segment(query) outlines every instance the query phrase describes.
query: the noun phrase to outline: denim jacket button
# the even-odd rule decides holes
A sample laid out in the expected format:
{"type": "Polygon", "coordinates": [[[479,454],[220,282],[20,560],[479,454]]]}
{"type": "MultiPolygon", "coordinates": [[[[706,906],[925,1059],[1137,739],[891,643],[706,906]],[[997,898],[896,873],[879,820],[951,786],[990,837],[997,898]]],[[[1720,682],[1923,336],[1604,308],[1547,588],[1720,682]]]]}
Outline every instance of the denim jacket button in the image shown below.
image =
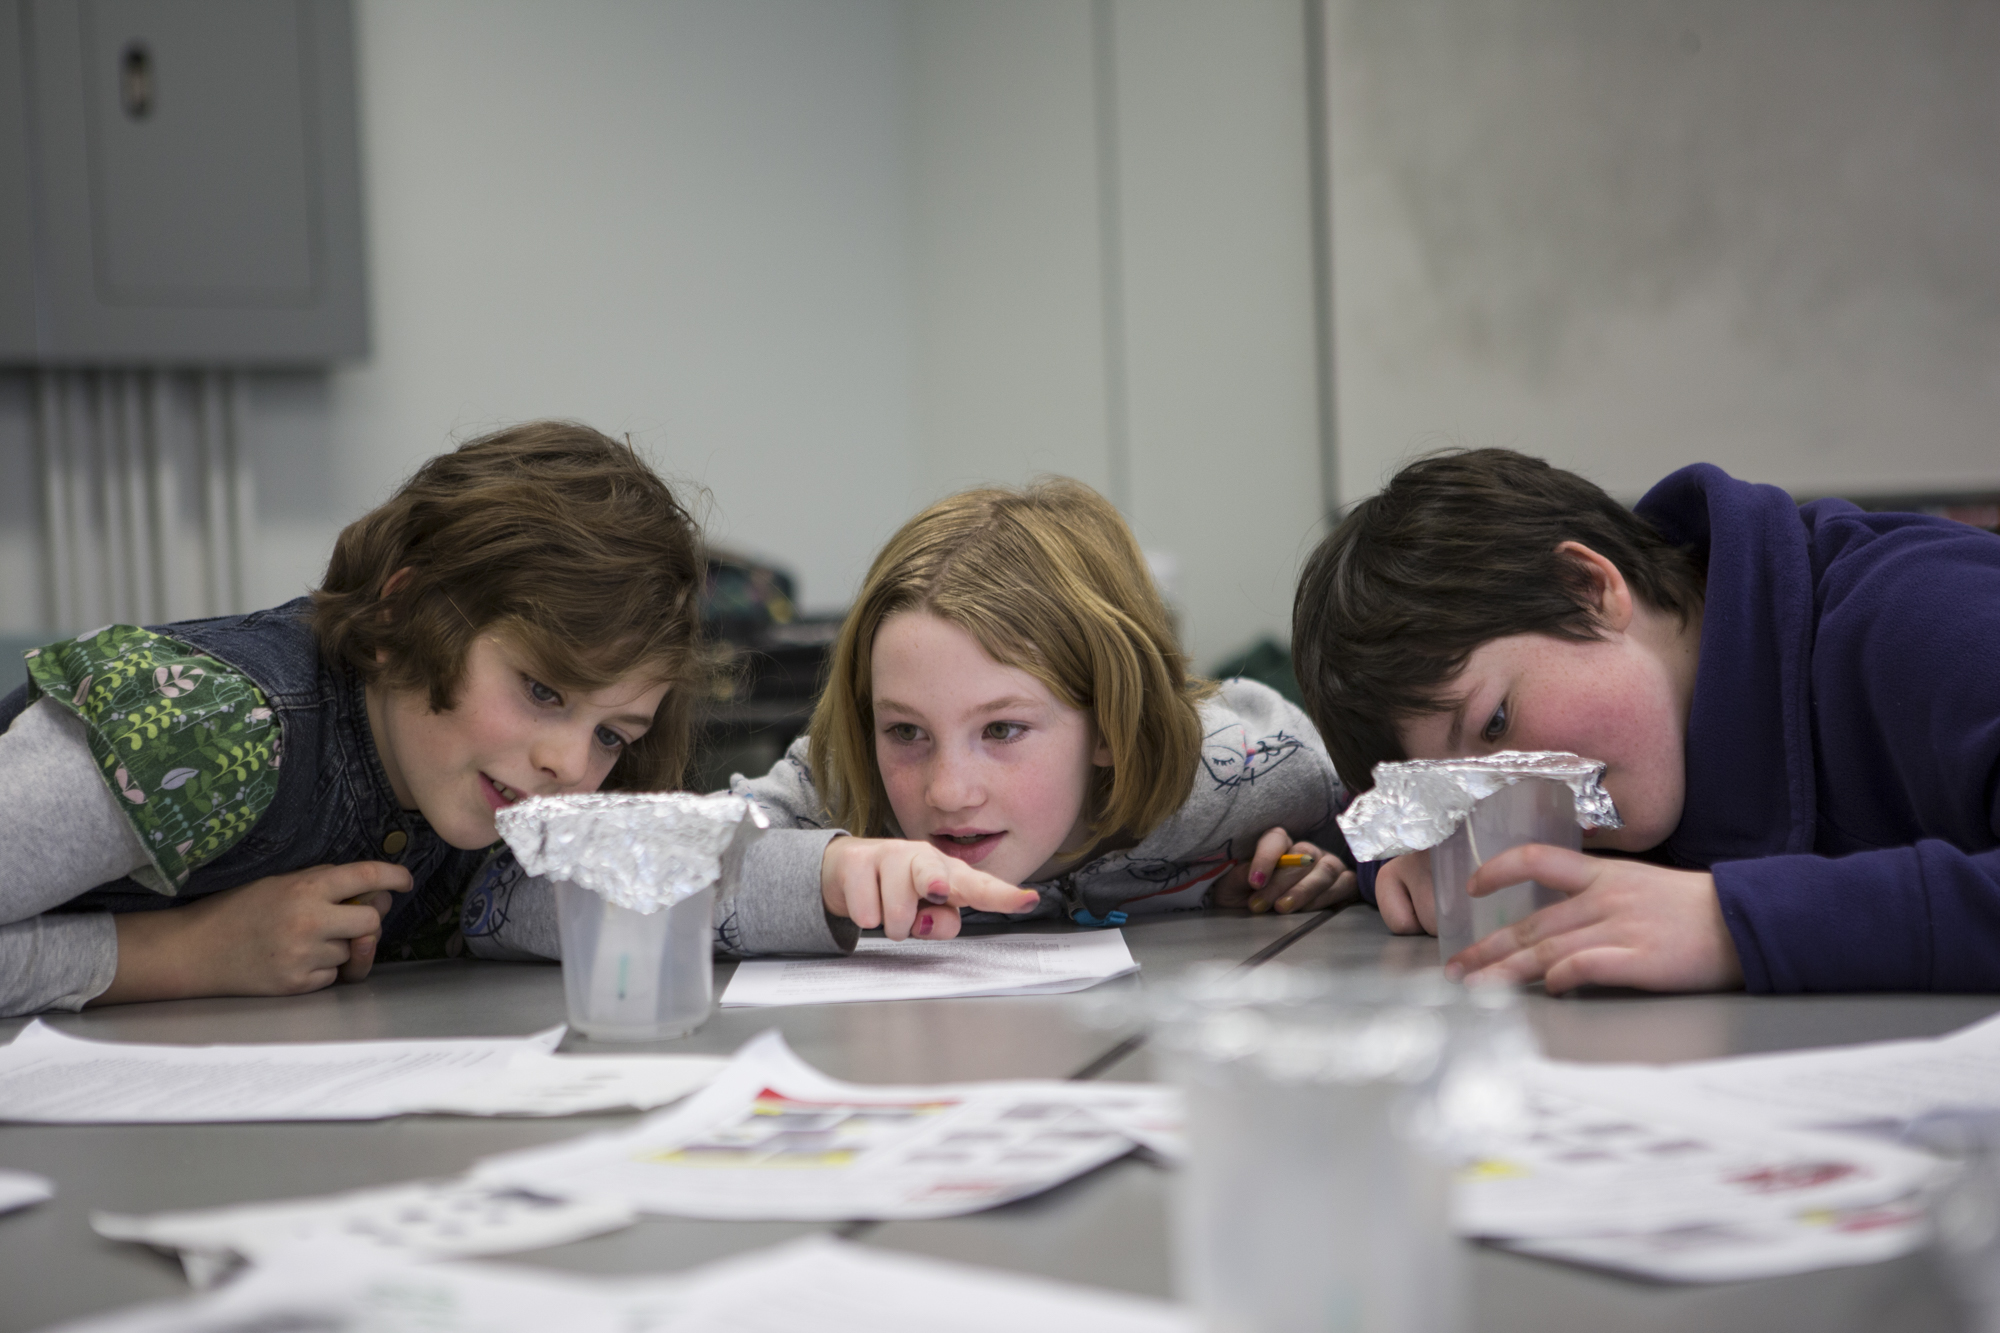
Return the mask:
{"type": "Polygon", "coordinates": [[[397,829],[389,832],[383,839],[381,845],[383,853],[391,856],[400,855],[408,844],[408,836],[404,831],[397,829]]]}

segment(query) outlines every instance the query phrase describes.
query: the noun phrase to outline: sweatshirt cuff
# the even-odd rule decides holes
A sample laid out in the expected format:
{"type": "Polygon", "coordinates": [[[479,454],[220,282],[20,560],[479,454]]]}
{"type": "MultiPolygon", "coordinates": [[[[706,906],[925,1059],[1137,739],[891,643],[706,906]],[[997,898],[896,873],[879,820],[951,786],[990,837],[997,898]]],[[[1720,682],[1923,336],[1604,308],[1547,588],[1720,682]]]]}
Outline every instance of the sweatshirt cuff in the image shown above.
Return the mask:
{"type": "Polygon", "coordinates": [[[1361,863],[1355,867],[1361,897],[1370,907],[1377,906],[1376,895],[1376,879],[1380,868],[1385,862],[1370,861],[1361,863]]]}
{"type": "Polygon", "coordinates": [[[860,932],[851,920],[827,912],[821,892],[821,866],[827,846],[842,830],[774,829],[762,834],[744,850],[740,887],[735,894],[717,906],[717,947],[739,957],[785,954],[827,955],[852,953],[860,932]]]}
{"type": "Polygon", "coordinates": [[[76,1012],[109,988],[117,971],[117,937],[114,917],[108,912],[46,913],[0,928],[0,1016],[19,1016],[49,1010],[76,1012]]]}

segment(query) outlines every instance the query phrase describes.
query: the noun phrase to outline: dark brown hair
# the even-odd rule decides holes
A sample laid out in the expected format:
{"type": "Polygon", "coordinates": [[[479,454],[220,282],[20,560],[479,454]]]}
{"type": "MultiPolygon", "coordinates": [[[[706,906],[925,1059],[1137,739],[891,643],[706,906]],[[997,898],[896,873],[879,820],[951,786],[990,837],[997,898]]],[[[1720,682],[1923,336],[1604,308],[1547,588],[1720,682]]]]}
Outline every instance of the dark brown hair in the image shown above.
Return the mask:
{"type": "Polygon", "coordinates": [[[1587,566],[1556,549],[1573,540],[1610,560],[1645,604],[1687,620],[1703,602],[1705,575],[1697,560],[1591,482],[1535,458],[1499,448],[1433,454],[1404,467],[1381,492],[1357,504],[1308,559],[1294,601],[1293,648],[1296,672],[1308,711],[1327,743],[1342,781],[1357,792],[1371,787],[1376,763],[1405,758],[1396,727],[1406,719],[1455,705],[1443,691],[1479,646],[1494,639],[1533,632],[1578,642],[1600,638],[1594,584],[1587,566]]]}
{"type": "Polygon", "coordinates": [[[542,420],[495,431],[426,462],[387,502],[342,530],[315,600],[311,627],[328,661],[348,664],[367,681],[426,692],[433,710],[451,709],[470,645],[480,633],[499,632],[525,655],[538,678],[557,690],[589,692],[639,673],[670,685],[649,730],[621,753],[605,784],[606,789],[657,790],[680,785],[688,762],[692,710],[705,674],[698,605],[706,570],[699,529],[671,489],[628,445],[577,423],[542,420]]]}
{"type": "Polygon", "coordinates": [[[1048,477],[1023,490],[974,489],[939,500],[903,526],[875,559],[839,637],[809,730],[811,771],[837,826],[864,836],[882,836],[891,814],[875,754],[871,647],[882,622],[901,611],[921,610],[962,628],[997,662],[1035,675],[1056,698],[1090,715],[1097,736],[1112,752],[1112,764],[1097,770],[1087,815],[1093,839],[1111,832],[1142,839],[1185,802],[1201,755],[1199,704],[1216,686],[1191,675],[1137,543],[1117,509],[1081,481],[1048,477]]]}

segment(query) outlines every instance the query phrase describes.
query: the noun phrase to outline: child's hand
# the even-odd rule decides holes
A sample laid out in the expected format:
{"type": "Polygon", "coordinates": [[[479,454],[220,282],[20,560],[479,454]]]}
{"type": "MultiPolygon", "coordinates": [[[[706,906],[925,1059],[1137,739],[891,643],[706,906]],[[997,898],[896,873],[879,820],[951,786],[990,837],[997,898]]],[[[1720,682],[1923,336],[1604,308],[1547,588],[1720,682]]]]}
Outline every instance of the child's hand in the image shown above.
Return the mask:
{"type": "Polygon", "coordinates": [[[1474,982],[1524,982],[1541,978],[1549,992],[1558,993],[1586,984],[1674,991],[1734,989],[1743,985],[1740,961],[1722,916],[1712,875],[1620,859],[1600,858],[1544,845],[1524,845],[1495,856],[1472,876],[1470,892],[1477,897],[1528,878],[1570,896],[1474,944],[1448,961],[1447,974],[1474,982]]]}
{"type": "Polygon", "coordinates": [[[842,836],[828,844],[822,863],[821,882],[823,902],[830,913],[850,919],[863,930],[881,926],[890,939],[920,938],[938,940],[954,938],[960,928],[960,907],[1012,914],[1030,910],[1041,901],[1038,892],[1012,885],[940,852],[927,843],[898,839],[876,839],[842,836]]]}
{"type": "Polygon", "coordinates": [[[1355,893],[1356,880],[1353,871],[1336,855],[1305,842],[1294,842],[1283,828],[1271,828],[1260,838],[1249,862],[1236,864],[1217,880],[1210,899],[1218,907],[1247,907],[1252,913],[1314,911],[1330,907],[1355,893]],[[1279,858],[1288,854],[1310,857],[1308,864],[1297,866],[1279,866],[1279,858]]]}
{"type": "Polygon", "coordinates": [[[1435,901],[1428,853],[1419,851],[1393,858],[1379,867],[1375,881],[1376,903],[1385,924],[1396,934],[1437,934],[1435,901]]]}
{"type": "Polygon", "coordinates": [[[266,878],[203,898],[182,908],[118,914],[118,968],[112,985],[93,1004],[202,996],[295,994],[320,989],[338,979],[358,981],[368,974],[391,895],[412,887],[408,870],[390,863],[363,862],[319,867],[266,878]]]}

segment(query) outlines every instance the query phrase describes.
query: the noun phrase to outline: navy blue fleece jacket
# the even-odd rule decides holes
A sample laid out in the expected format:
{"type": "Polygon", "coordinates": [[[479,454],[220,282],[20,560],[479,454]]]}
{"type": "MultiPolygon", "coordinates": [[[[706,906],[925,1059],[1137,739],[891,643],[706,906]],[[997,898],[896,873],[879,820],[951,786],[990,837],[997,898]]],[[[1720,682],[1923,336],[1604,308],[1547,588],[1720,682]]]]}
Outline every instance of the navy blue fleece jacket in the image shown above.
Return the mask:
{"type": "MultiPolygon", "coordinates": [[[[1698,464],[1664,478],[1636,507],[1673,542],[1695,548],[1708,568],[1698,671],[1685,745],[1686,803],[1676,832],[1645,859],[1712,872],[1749,991],[2000,991],[2000,536],[1924,515],[1869,513],[1838,499],[1798,505],[1781,489],[1738,481],[1712,465],[1698,464]]],[[[1372,902],[1373,865],[1361,877],[1372,902]]]]}

